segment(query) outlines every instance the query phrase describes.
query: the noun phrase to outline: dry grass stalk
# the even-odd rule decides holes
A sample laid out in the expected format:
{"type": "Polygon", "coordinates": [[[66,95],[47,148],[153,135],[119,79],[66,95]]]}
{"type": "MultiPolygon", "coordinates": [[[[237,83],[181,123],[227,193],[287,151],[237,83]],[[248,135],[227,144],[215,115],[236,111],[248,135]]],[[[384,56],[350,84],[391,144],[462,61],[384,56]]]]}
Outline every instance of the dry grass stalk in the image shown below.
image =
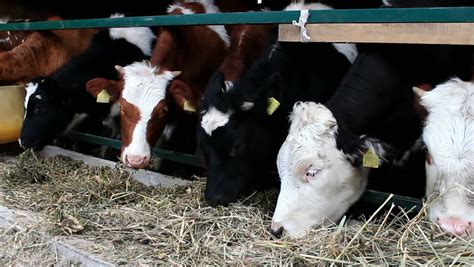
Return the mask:
{"type": "Polygon", "coordinates": [[[203,200],[204,180],[197,180],[189,186],[170,188],[153,188],[144,186],[132,180],[129,174],[121,168],[114,169],[90,167],[63,157],[48,159],[31,159],[32,155],[22,155],[17,164],[0,165],[1,201],[11,206],[28,209],[45,214],[49,217],[48,227],[54,235],[75,235],[97,243],[91,251],[100,253],[103,248],[113,246],[115,254],[110,256],[117,264],[128,263],[207,264],[217,265],[228,264],[248,265],[261,264],[279,265],[284,264],[316,264],[320,263],[351,264],[474,264],[474,239],[458,238],[443,233],[433,224],[423,219],[425,215],[425,208],[415,218],[410,218],[405,210],[394,206],[384,210],[381,215],[359,222],[343,219],[339,225],[315,229],[303,239],[298,240],[273,238],[268,229],[276,199],[276,192],[272,191],[253,195],[241,202],[227,207],[209,208],[203,200]],[[34,177],[49,177],[46,179],[35,179],[34,177]],[[34,170],[41,171],[38,176],[34,170]]]}

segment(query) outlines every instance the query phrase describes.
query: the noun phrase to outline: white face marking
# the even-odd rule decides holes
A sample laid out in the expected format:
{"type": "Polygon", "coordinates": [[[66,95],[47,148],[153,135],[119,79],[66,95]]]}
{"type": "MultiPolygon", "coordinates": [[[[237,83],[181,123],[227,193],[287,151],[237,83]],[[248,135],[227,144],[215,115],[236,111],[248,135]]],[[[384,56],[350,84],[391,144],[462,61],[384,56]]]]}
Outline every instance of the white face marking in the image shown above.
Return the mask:
{"type": "MultiPolygon", "coordinates": [[[[285,10],[297,10],[295,11],[304,10],[329,10],[333,9],[333,8],[327,5],[321,3],[317,3],[305,4],[304,1],[300,1],[291,4],[286,7],[285,10]]],[[[349,44],[333,43],[334,48],[339,52],[345,56],[351,63],[353,63],[358,54],[357,46],[354,44],[349,44]]]]}
{"type": "MultiPolygon", "coordinates": [[[[110,28],[109,34],[112,39],[117,39],[124,38],[128,42],[137,46],[146,56],[151,56],[153,48],[152,46],[152,42],[156,37],[150,28],[146,27],[129,27],[125,28],[110,28]]],[[[110,17],[124,17],[124,14],[115,14],[110,17]]]]}
{"type": "Polygon", "coordinates": [[[24,105],[25,111],[24,118],[26,118],[27,112],[28,103],[30,98],[36,91],[38,87],[38,83],[27,83],[25,88],[26,92],[25,100],[24,101],[24,105]]]}
{"type": "Polygon", "coordinates": [[[337,149],[335,137],[337,130],[334,117],[324,106],[310,102],[295,104],[291,118],[292,122],[289,133],[279,152],[277,159],[277,166],[281,181],[281,188],[272,222],[272,227],[282,227],[292,237],[296,238],[301,237],[315,225],[324,225],[337,222],[347,210],[361,195],[367,183],[368,169],[353,167],[342,152],[337,149]]]}
{"type": "Polygon", "coordinates": [[[148,123],[151,118],[152,112],[156,105],[165,98],[166,89],[170,81],[175,77],[172,72],[168,71],[158,74],[156,72],[156,67],[152,67],[148,62],[136,62],[123,68],[124,70],[124,88],[122,92],[122,98],[129,103],[134,105],[140,111],[140,118],[136,125],[132,135],[131,143],[124,149],[123,158],[125,162],[125,155],[141,155],[150,157],[150,146],[147,141],[146,136],[148,123]]]}
{"type": "Polygon", "coordinates": [[[214,107],[210,107],[208,111],[203,115],[201,122],[201,126],[208,135],[211,136],[213,131],[220,127],[221,127],[225,126],[228,122],[232,113],[232,111],[228,111],[227,113],[224,113],[218,110],[214,107]]]}
{"type": "Polygon", "coordinates": [[[431,91],[424,94],[421,99],[421,104],[427,108],[428,112],[423,133],[423,139],[431,157],[431,164],[426,164],[427,187],[426,192],[427,197],[435,192],[442,196],[429,208],[429,215],[432,220],[439,220],[457,219],[474,224],[474,82],[464,82],[456,78],[440,85],[431,91]]]}
{"type": "MultiPolygon", "coordinates": [[[[187,0],[183,2],[186,3],[190,3],[194,2],[201,3],[205,9],[205,13],[209,14],[212,13],[220,13],[220,12],[219,8],[215,5],[213,0],[187,0]]],[[[227,31],[223,25],[208,25],[207,27],[218,34],[219,37],[223,40],[227,47],[230,46],[230,38],[227,32],[227,31]]],[[[180,10],[182,14],[195,14],[195,12],[194,11],[187,8],[183,7],[179,4],[173,4],[175,5],[170,5],[167,10],[168,14],[169,13],[175,10],[180,10]]]]}

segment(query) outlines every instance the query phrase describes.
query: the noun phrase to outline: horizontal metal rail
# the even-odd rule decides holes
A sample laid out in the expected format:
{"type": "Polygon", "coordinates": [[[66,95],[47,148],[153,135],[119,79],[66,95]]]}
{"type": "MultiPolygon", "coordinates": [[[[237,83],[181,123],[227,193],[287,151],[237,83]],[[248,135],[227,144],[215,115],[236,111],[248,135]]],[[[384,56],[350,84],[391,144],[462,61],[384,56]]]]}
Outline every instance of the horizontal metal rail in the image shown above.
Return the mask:
{"type": "MultiPolygon", "coordinates": [[[[89,19],[54,21],[27,22],[0,24],[0,31],[13,30],[39,30],[62,29],[85,28],[131,27],[146,26],[196,25],[235,24],[290,24],[294,20],[298,20],[300,12],[296,11],[267,11],[265,12],[240,12],[205,14],[169,15],[113,18],[89,19]]],[[[367,9],[323,10],[311,10],[308,23],[451,23],[460,22],[469,23],[474,22],[474,7],[450,7],[448,8],[401,8],[367,9]]]]}
{"type": "MultiPolygon", "coordinates": [[[[394,195],[391,200],[391,203],[406,209],[413,209],[414,211],[418,211],[422,208],[423,204],[420,199],[403,196],[398,195],[394,195]]],[[[389,193],[381,192],[373,190],[366,190],[362,196],[361,201],[368,203],[380,204],[384,202],[388,198],[390,194],[389,193]]]]}
{"type": "MultiPolygon", "coordinates": [[[[88,134],[71,131],[67,135],[68,138],[78,141],[88,143],[95,144],[117,149],[121,149],[121,141],[104,137],[88,134]]],[[[164,159],[182,163],[194,166],[203,167],[202,161],[201,161],[195,156],[191,155],[157,148],[152,148],[152,154],[164,159]]]]}

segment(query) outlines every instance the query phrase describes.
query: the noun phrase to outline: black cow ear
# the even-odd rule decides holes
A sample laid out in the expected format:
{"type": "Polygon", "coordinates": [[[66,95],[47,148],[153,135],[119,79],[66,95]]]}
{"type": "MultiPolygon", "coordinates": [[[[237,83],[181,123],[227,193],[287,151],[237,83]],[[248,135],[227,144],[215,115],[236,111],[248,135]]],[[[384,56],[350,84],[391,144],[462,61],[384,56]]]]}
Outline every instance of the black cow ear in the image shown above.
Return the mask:
{"type": "Polygon", "coordinates": [[[393,153],[393,148],[389,145],[375,138],[368,137],[363,135],[359,136],[352,133],[343,123],[339,123],[336,136],[337,147],[341,150],[354,167],[378,168],[381,164],[391,158],[393,153]]]}
{"type": "Polygon", "coordinates": [[[369,138],[364,136],[360,136],[357,144],[357,150],[348,157],[352,164],[357,167],[376,168],[380,167],[386,160],[387,155],[390,149],[388,145],[375,138],[369,138]]]}

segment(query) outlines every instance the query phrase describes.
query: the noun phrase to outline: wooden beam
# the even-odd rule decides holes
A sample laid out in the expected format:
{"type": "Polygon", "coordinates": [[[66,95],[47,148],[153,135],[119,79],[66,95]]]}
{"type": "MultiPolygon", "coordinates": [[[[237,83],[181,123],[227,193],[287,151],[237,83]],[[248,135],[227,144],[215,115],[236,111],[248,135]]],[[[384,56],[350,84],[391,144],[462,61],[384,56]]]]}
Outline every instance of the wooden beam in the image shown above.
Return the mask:
{"type": "MultiPolygon", "coordinates": [[[[352,23],[348,24],[336,23],[330,23],[326,24],[307,24],[306,27],[311,38],[309,42],[331,42],[372,43],[399,43],[422,44],[441,44],[464,45],[474,45],[474,23],[352,23]]],[[[293,25],[285,25],[281,24],[279,30],[279,40],[286,42],[300,42],[300,32],[299,28],[293,25]]]]}

